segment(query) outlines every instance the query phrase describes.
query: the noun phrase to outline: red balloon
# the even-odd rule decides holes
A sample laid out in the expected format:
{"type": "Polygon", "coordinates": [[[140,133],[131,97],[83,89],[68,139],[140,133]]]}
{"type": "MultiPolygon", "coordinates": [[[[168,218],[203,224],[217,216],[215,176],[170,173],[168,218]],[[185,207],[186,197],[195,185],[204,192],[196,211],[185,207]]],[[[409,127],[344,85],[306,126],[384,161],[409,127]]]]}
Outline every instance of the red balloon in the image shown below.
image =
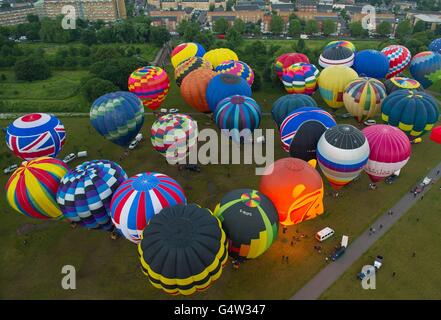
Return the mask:
{"type": "Polygon", "coordinates": [[[274,66],[274,70],[276,74],[279,78],[281,78],[285,69],[296,63],[301,63],[299,62],[308,63],[309,65],[310,62],[307,56],[301,53],[297,53],[293,52],[291,53],[287,53],[283,54],[277,58],[276,58],[274,66]]]}
{"type": "Polygon", "coordinates": [[[439,144],[441,144],[441,126],[436,126],[438,127],[433,128],[431,132],[430,139],[435,142],[439,144]]]}

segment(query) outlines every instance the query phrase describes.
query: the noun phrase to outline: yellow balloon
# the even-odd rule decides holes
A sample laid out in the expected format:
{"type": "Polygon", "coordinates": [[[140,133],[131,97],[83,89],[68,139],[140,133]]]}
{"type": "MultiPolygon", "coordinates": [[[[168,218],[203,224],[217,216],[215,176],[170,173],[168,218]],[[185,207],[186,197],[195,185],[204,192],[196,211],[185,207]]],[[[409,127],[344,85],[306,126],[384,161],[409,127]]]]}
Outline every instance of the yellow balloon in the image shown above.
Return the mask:
{"type": "Polygon", "coordinates": [[[328,106],[336,109],[341,107],[344,105],[343,100],[343,94],[346,87],[351,81],[355,80],[358,76],[357,72],[351,68],[346,66],[331,66],[324,69],[320,74],[318,80],[319,91],[321,96],[328,106]]]}
{"type": "Polygon", "coordinates": [[[215,68],[220,64],[225,61],[229,60],[233,60],[238,61],[239,59],[236,53],[233,51],[227,48],[221,48],[217,49],[214,49],[207,52],[207,53],[202,57],[207,60],[212,64],[213,68],[215,68]]]}

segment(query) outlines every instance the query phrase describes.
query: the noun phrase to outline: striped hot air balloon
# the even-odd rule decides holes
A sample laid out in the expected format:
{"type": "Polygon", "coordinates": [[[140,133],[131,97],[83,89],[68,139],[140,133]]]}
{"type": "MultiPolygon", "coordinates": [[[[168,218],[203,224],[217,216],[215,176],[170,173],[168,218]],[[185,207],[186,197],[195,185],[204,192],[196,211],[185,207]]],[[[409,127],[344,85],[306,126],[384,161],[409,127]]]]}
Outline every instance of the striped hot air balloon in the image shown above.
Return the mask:
{"type": "Polygon", "coordinates": [[[289,114],[296,109],[303,107],[317,107],[317,104],[313,98],[309,96],[304,94],[300,94],[292,95],[288,94],[283,96],[279,98],[273,103],[271,111],[271,115],[276,124],[278,128],[282,122],[286,117],[289,114]]]}
{"type": "Polygon", "coordinates": [[[25,160],[31,160],[36,158],[45,156],[56,157],[61,150],[65,142],[66,134],[64,126],[59,119],[51,115],[43,113],[31,113],[23,116],[13,121],[6,129],[6,143],[9,149],[17,156],[25,160]]]}
{"type": "Polygon", "coordinates": [[[360,174],[368,160],[370,150],[368,141],[360,130],[351,125],[341,124],[328,129],[322,136],[319,141],[317,147],[317,160],[322,171],[334,189],[338,190],[350,182],[360,174]]]}
{"type": "Polygon", "coordinates": [[[428,51],[417,53],[413,58],[412,58],[409,69],[413,77],[414,78],[421,83],[424,88],[428,88],[435,83],[441,80],[441,54],[436,52],[428,51]]]}
{"type": "Polygon", "coordinates": [[[254,72],[249,65],[241,61],[229,60],[230,61],[225,61],[218,65],[215,69],[216,73],[223,73],[235,75],[240,77],[247,81],[247,82],[250,86],[253,84],[254,80],[254,72]]]}
{"type": "Polygon", "coordinates": [[[207,89],[209,83],[214,76],[217,74],[213,71],[205,69],[200,69],[192,72],[186,77],[184,79],[181,85],[180,91],[183,98],[187,104],[188,104],[199,112],[208,113],[212,112],[209,107],[206,97],[207,89]]]}
{"type": "Polygon", "coordinates": [[[187,43],[182,43],[175,47],[171,53],[171,61],[174,68],[175,68],[182,62],[189,58],[194,57],[202,57],[205,53],[205,49],[199,43],[189,42],[187,43]]]}
{"type": "Polygon", "coordinates": [[[335,40],[337,41],[332,41],[327,44],[324,48],[324,50],[329,48],[338,47],[344,47],[349,49],[353,52],[356,52],[356,48],[354,44],[352,42],[345,40],[335,40]]]}
{"type": "Polygon", "coordinates": [[[384,82],[387,94],[390,94],[395,91],[403,89],[410,90],[424,91],[424,90],[421,85],[418,81],[410,78],[402,77],[391,77],[384,82]]]}
{"type": "Polygon", "coordinates": [[[213,113],[215,111],[217,106],[220,101],[228,97],[235,95],[239,95],[251,97],[252,93],[251,89],[247,82],[242,78],[238,76],[229,74],[218,74],[210,80],[206,90],[206,98],[210,109],[213,113]]]}
{"type": "Polygon", "coordinates": [[[184,78],[192,72],[196,70],[205,69],[212,70],[212,66],[210,62],[200,57],[192,57],[186,60],[185,60],[178,65],[175,70],[175,78],[177,86],[180,87],[184,78]]]}
{"type": "Polygon", "coordinates": [[[342,46],[334,46],[325,48],[319,58],[319,65],[324,68],[332,66],[344,66],[351,67],[354,62],[354,51],[349,48],[342,46]]]}
{"type": "Polygon", "coordinates": [[[310,62],[307,56],[301,53],[292,52],[290,53],[286,53],[276,58],[274,65],[274,70],[276,75],[281,79],[282,76],[284,71],[289,67],[294,64],[299,63],[310,63],[310,62]]]}
{"type": "Polygon", "coordinates": [[[63,161],[54,158],[46,157],[41,157],[22,164],[10,177],[6,185],[6,199],[10,206],[15,210],[29,217],[40,219],[57,219],[62,217],[62,213],[56,201],[56,196],[62,177],[68,172],[68,168],[63,161]]]}
{"type": "Polygon", "coordinates": [[[126,238],[135,243],[139,243],[141,239],[141,235],[143,231],[148,225],[153,216],[158,213],[164,208],[170,207],[179,204],[186,204],[186,199],[183,189],[175,180],[164,174],[153,172],[141,173],[131,177],[122,183],[114,193],[111,202],[111,218],[118,231],[126,238]]]}
{"type": "Polygon", "coordinates": [[[285,69],[282,76],[282,81],[284,86],[286,90],[289,94],[303,94],[312,95],[316,91],[317,87],[317,80],[319,73],[318,69],[314,65],[310,64],[302,63],[297,63],[285,69]]]}
{"type": "Polygon", "coordinates": [[[77,223],[86,228],[91,229],[113,230],[113,224],[111,220],[111,216],[110,205],[112,196],[120,184],[126,180],[127,176],[125,172],[119,165],[114,162],[106,160],[91,160],[83,163],[67,173],[62,179],[57,194],[57,201],[60,207],[64,217],[70,221],[77,223]]]}
{"type": "Polygon", "coordinates": [[[154,110],[160,107],[160,106],[167,96],[170,86],[170,82],[167,73],[159,67],[153,66],[146,66],[136,70],[129,76],[128,83],[128,90],[138,96],[142,101],[144,106],[154,110]]]}
{"type": "Polygon", "coordinates": [[[256,258],[262,254],[270,247],[277,237],[278,229],[278,216],[277,211],[272,202],[263,194],[256,190],[250,189],[237,189],[227,193],[221,200],[214,211],[214,215],[219,218],[226,233],[228,241],[228,248],[230,256],[241,259],[252,259],[256,258]]]}
{"type": "Polygon", "coordinates": [[[386,75],[387,80],[388,79],[397,75],[404,71],[410,63],[411,59],[411,54],[409,50],[405,47],[400,45],[391,45],[386,47],[381,51],[387,58],[389,62],[389,69],[386,75]]]}
{"type": "Polygon", "coordinates": [[[225,61],[231,60],[238,61],[239,59],[237,55],[233,50],[226,48],[216,48],[218,49],[213,49],[205,53],[206,54],[202,57],[205,59],[209,61],[213,66],[213,68],[215,68],[225,61]]]}
{"type": "Polygon", "coordinates": [[[386,97],[386,89],[382,82],[373,78],[359,78],[347,84],[343,96],[343,101],[345,106],[348,111],[352,115],[360,122],[364,121],[369,118],[373,117],[381,111],[381,104],[386,97]]]}

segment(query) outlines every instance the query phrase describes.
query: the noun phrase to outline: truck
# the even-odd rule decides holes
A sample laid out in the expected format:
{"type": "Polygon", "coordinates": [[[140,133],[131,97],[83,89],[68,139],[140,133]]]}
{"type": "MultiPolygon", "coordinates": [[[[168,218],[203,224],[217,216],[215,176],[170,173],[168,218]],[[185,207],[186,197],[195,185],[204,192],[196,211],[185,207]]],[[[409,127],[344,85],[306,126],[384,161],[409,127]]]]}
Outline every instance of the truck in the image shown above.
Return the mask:
{"type": "Polygon", "coordinates": [[[342,237],[341,243],[341,247],[343,247],[347,248],[348,244],[348,236],[344,235],[342,237]]]}
{"type": "Polygon", "coordinates": [[[357,274],[357,278],[360,280],[362,280],[373,275],[376,271],[380,269],[383,263],[383,256],[379,255],[378,254],[374,261],[373,266],[372,268],[372,266],[365,272],[362,271],[357,274]]]}
{"type": "Polygon", "coordinates": [[[341,246],[337,248],[331,256],[331,260],[334,261],[335,261],[341,257],[345,253],[346,247],[342,246],[341,246]]]}

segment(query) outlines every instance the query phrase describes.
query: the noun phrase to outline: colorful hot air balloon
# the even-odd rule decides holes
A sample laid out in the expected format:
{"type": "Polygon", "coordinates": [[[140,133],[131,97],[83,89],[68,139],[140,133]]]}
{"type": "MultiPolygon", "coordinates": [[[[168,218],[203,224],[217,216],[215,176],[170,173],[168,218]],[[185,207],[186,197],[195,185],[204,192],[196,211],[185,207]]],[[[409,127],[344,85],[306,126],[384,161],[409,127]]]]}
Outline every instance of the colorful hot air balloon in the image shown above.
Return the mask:
{"type": "Polygon", "coordinates": [[[352,69],[346,66],[332,66],[324,69],[320,74],[318,80],[319,90],[320,94],[327,105],[333,108],[339,108],[344,105],[343,100],[343,94],[346,87],[350,82],[358,78],[357,73],[352,69]]]}
{"type": "Polygon", "coordinates": [[[207,87],[212,78],[217,74],[213,71],[205,69],[200,69],[192,72],[187,76],[184,79],[181,85],[180,91],[184,101],[199,112],[208,113],[212,112],[209,107],[206,97],[207,87]]]}
{"type": "Polygon", "coordinates": [[[419,82],[416,80],[404,77],[392,77],[390,78],[384,82],[386,89],[387,94],[391,94],[393,92],[397,90],[404,89],[411,90],[424,91],[419,82]]]}
{"type": "Polygon", "coordinates": [[[428,47],[429,51],[436,52],[441,54],[441,38],[437,38],[430,43],[428,47]]]}
{"type": "Polygon", "coordinates": [[[240,141],[242,130],[247,129],[251,131],[245,133],[245,137],[255,129],[259,127],[262,114],[260,107],[254,99],[246,96],[234,95],[235,96],[228,97],[220,101],[214,113],[214,119],[217,125],[220,129],[233,130],[232,138],[236,141],[240,141]]]}
{"type": "Polygon", "coordinates": [[[383,101],[381,109],[382,113],[382,120],[388,124],[399,128],[412,140],[421,136],[432,129],[434,125],[438,120],[439,116],[439,108],[438,103],[435,98],[425,92],[409,90],[397,90],[391,94],[383,101]]]}
{"type": "Polygon", "coordinates": [[[26,160],[31,160],[36,158],[45,156],[56,157],[61,150],[65,142],[66,134],[64,126],[59,119],[54,116],[43,113],[31,113],[18,118],[7,127],[6,132],[6,143],[8,147],[16,156],[26,160]]]}
{"type": "Polygon", "coordinates": [[[110,205],[112,196],[120,184],[126,180],[127,176],[124,170],[116,163],[106,160],[94,160],[85,162],[69,172],[62,178],[57,194],[57,200],[64,217],[70,221],[75,222],[86,228],[91,229],[113,230],[113,224],[111,220],[111,216],[110,205]]]}
{"type": "Polygon", "coordinates": [[[369,159],[364,168],[365,171],[369,176],[372,182],[377,182],[383,178],[391,175],[395,172],[403,168],[410,158],[411,150],[411,144],[405,134],[397,128],[387,125],[380,124],[367,127],[363,129],[363,133],[369,143],[370,149],[369,159]]]}
{"type": "Polygon", "coordinates": [[[285,69],[296,63],[307,63],[309,64],[310,62],[307,56],[301,53],[298,53],[293,52],[289,53],[286,53],[276,58],[274,66],[274,70],[277,76],[281,79],[282,76],[285,69]]]}
{"type": "Polygon", "coordinates": [[[254,80],[254,72],[249,65],[241,61],[229,60],[230,61],[225,61],[218,65],[214,70],[218,73],[225,73],[234,75],[244,78],[250,86],[253,84],[254,80]]]}
{"type": "Polygon", "coordinates": [[[209,61],[213,66],[213,68],[215,68],[225,61],[231,60],[238,61],[239,59],[236,53],[230,49],[226,48],[217,48],[219,49],[214,49],[207,52],[203,57],[205,59],[209,61]]]}
{"type": "Polygon", "coordinates": [[[286,117],[290,113],[295,110],[302,107],[317,107],[317,104],[313,98],[307,95],[301,94],[292,95],[288,94],[281,97],[276,100],[272,106],[271,113],[272,118],[276,123],[278,128],[282,122],[286,117]]]}
{"type": "Polygon", "coordinates": [[[282,81],[284,86],[286,90],[289,94],[305,94],[312,95],[316,91],[317,87],[317,78],[319,74],[318,69],[314,65],[305,63],[297,63],[285,69],[282,76],[282,81]]]}
{"type": "Polygon", "coordinates": [[[367,50],[363,50],[356,53],[354,63],[352,67],[360,76],[376,78],[377,79],[381,79],[385,78],[388,73],[389,69],[389,61],[385,54],[381,52],[376,50],[369,49],[367,50]]]}
{"type": "Polygon", "coordinates": [[[424,88],[428,88],[435,83],[441,80],[441,54],[430,51],[425,51],[417,54],[412,58],[409,69],[413,77],[418,81],[419,81],[424,88]]]}
{"type": "Polygon", "coordinates": [[[438,126],[433,129],[432,129],[430,137],[431,140],[439,144],[441,144],[441,126],[438,126]]]}
{"type": "Polygon", "coordinates": [[[322,178],[315,168],[315,161],[311,161],[311,164],[296,158],[284,158],[276,161],[266,169],[260,183],[259,191],[266,195],[274,203],[279,215],[279,220],[281,224],[287,226],[300,223],[307,220],[312,219],[324,212],[323,203],[323,196],[324,194],[322,178]]]}
{"type": "Polygon", "coordinates": [[[175,163],[185,159],[190,149],[197,143],[198,129],[197,122],[187,115],[183,114],[167,114],[157,119],[153,124],[151,128],[151,141],[154,149],[166,157],[169,162],[175,163]]]}
{"type": "Polygon", "coordinates": [[[353,43],[349,41],[345,40],[335,40],[337,41],[332,41],[327,44],[324,48],[324,50],[329,48],[338,47],[344,47],[349,49],[353,52],[356,52],[356,49],[353,43]]]}
{"type": "Polygon", "coordinates": [[[29,217],[40,219],[57,219],[62,217],[62,213],[56,201],[56,194],[62,177],[68,172],[68,168],[63,161],[54,158],[46,157],[41,157],[22,164],[10,177],[6,185],[6,199],[10,206],[15,210],[29,217]]]}
{"type": "Polygon", "coordinates": [[[139,132],[144,122],[144,108],[141,101],[134,94],[127,92],[112,92],[104,95],[95,100],[90,111],[90,119],[93,127],[104,137],[114,143],[121,146],[125,146],[129,144],[139,132]]]}
{"type": "Polygon", "coordinates": [[[218,103],[225,98],[235,95],[241,95],[251,97],[252,94],[251,89],[247,82],[242,78],[234,75],[228,74],[218,74],[210,81],[207,87],[206,92],[206,98],[210,109],[213,113],[216,108],[218,103]]]}
{"type": "Polygon", "coordinates": [[[319,58],[319,65],[324,68],[332,66],[344,66],[351,67],[354,62],[354,51],[350,49],[343,46],[332,46],[334,47],[325,48],[319,58]]]}
{"type": "Polygon", "coordinates": [[[405,47],[400,45],[391,45],[386,47],[381,51],[387,58],[389,62],[389,68],[386,77],[388,79],[397,75],[404,71],[410,63],[411,59],[411,54],[409,50],[405,47]]]}
{"type": "Polygon", "coordinates": [[[192,42],[188,42],[190,43],[184,43],[180,44],[174,48],[174,49],[171,53],[171,61],[174,68],[175,68],[182,62],[189,58],[194,57],[203,57],[205,53],[205,50],[200,44],[192,42]]]}
{"type": "Polygon", "coordinates": [[[334,189],[338,190],[348,184],[359,175],[368,160],[370,150],[368,141],[360,130],[351,125],[341,124],[328,129],[322,136],[319,141],[317,147],[317,160],[322,171],[334,189]]]}
{"type": "Polygon", "coordinates": [[[265,252],[272,244],[276,238],[278,233],[278,213],[272,202],[263,194],[256,190],[250,189],[236,189],[227,193],[221,200],[214,211],[214,215],[219,218],[222,223],[223,230],[225,230],[228,241],[228,248],[230,256],[237,259],[252,259],[256,258],[265,252]]]}
{"type": "Polygon", "coordinates": [[[112,220],[118,231],[127,239],[135,243],[140,243],[142,232],[146,227],[154,216],[164,208],[186,203],[186,199],[183,189],[175,180],[164,174],[152,172],[147,172],[138,174],[123,182],[113,194],[111,202],[111,214],[112,220]]]}
{"type": "Polygon", "coordinates": [[[170,86],[170,82],[167,73],[159,67],[153,66],[147,66],[138,69],[131,74],[128,80],[128,90],[138,96],[141,100],[144,106],[154,110],[160,107],[160,106],[167,96],[170,86]]]}
{"type": "Polygon", "coordinates": [[[386,89],[382,82],[373,78],[359,78],[349,83],[346,87],[343,96],[343,102],[348,112],[352,115],[360,122],[364,121],[369,118],[373,117],[380,112],[382,102],[386,96],[386,89]]]}
{"type": "Polygon", "coordinates": [[[280,133],[282,145],[285,151],[289,151],[291,156],[295,158],[299,158],[306,161],[316,158],[316,152],[317,144],[321,136],[327,129],[336,125],[334,118],[327,112],[316,107],[304,107],[295,110],[287,116],[280,126],[280,133]]]}
{"type": "Polygon", "coordinates": [[[222,229],[220,221],[207,209],[192,204],[190,205],[177,205],[164,209],[152,218],[148,227],[144,230],[142,240],[138,247],[138,252],[143,273],[147,276],[151,284],[156,288],[161,289],[170,295],[190,295],[196,292],[205,290],[216,280],[220,277],[224,266],[228,258],[227,246],[225,233],[222,229]]]}
{"type": "Polygon", "coordinates": [[[185,60],[178,65],[175,70],[175,78],[177,86],[180,87],[184,78],[188,75],[193,71],[197,70],[204,69],[212,70],[212,66],[210,62],[200,57],[192,57],[186,60],[185,60]]]}

